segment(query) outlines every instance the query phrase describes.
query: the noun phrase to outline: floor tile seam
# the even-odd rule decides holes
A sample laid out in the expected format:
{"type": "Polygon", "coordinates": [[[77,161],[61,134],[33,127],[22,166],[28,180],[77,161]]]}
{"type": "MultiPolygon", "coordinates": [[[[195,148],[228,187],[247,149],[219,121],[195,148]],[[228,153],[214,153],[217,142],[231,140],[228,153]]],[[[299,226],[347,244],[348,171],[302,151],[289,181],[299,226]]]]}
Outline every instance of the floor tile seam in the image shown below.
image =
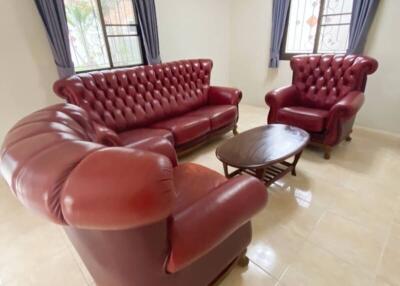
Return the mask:
{"type": "MultiPolygon", "coordinates": [[[[68,251],[72,257],[74,261],[74,262],[82,276],[84,280],[85,281],[87,286],[90,286],[93,281],[88,281],[88,276],[87,278],[82,267],[87,267],[83,264],[85,263],[79,263],[78,258],[79,260],[79,257],[75,257],[79,254],[75,254],[74,251],[73,247],[72,245],[68,245],[68,251]]],[[[87,269],[86,270],[87,272],[87,269]]],[[[90,276],[90,273],[89,274],[90,276]]]]}
{"type": "Polygon", "coordinates": [[[376,277],[378,276],[378,272],[382,264],[384,255],[389,243],[389,241],[393,231],[394,218],[393,218],[390,224],[390,230],[389,230],[387,235],[385,239],[385,241],[382,247],[381,252],[379,256],[377,264],[375,268],[375,273],[376,277]]]}
{"type": "Polygon", "coordinates": [[[274,275],[265,269],[255,261],[253,261],[250,257],[249,259],[252,264],[253,264],[260,270],[264,273],[270,276],[275,280],[277,280],[279,279],[274,276],[276,275],[274,275]]]}
{"type": "MultiPolygon", "coordinates": [[[[380,227],[368,225],[368,224],[361,222],[349,217],[346,215],[336,212],[332,209],[328,209],[327,212],[333,215],[340,217],[357,225],[361,226],[361,227],[369,230],[373,229],[376,231],[383,231],[389,232],[390,228],[391,228],[391,224],[386,224],[389,226],[383,227],[385,226],[380,227]]],[[[394,219],[393,217],[392,219],[394,219]]]]}
{"type": "Polygon", "coordinates": [[[325,252],[331,255],[336,259],[342,263],[349,265],[360,271],[364,272],[364,274],[366,274],[369,279],[374,280],[376,279],[376,274],[374,271],[374,274],[370,276],[368,276],[370,272],[369,270],[365,269],[358,264],[354,263],[343,258],[337,255],[336,254],[336,253],[327,248],[326,248],[318,243],[315,242],[311,240],[306,241],[313,246],[317,248],[324,252],[325,252]]]}

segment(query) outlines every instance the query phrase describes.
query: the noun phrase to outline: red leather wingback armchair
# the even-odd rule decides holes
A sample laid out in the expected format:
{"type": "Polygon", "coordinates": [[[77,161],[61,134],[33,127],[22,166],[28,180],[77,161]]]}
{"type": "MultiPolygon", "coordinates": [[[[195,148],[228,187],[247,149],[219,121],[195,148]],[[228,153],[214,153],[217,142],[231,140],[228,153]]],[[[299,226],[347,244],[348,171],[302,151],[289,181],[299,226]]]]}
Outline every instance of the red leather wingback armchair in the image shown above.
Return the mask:
{"type": "Polygon", "coordinates": [[[344,56],[324,55],[303,55],[293,57],[290,63],[293,73],[292,85],[274,90],[268,93],[265,99],[270,108],[268,116],[268,123],[281,123],[296,126],[308,131],[311,135],[311,143],[325,147],[325,158],[329,160],[331,148],[345,139],[349,141],[356,115],[364,101],[364,92],[368,75],[374,73],[378,67],[377,61],[371,57],[351,55],[344,56]]]}
{"type": "Polygon", "coordinates": [[[94,142],[95,132],[87,113],[81,108],[67,104],[61,104],[33,113],[19,122],[9,131],[0,153],[1,159],[0,167],[1,173],[15,195],[26,207],[56,223],[62,225],[95,281],[97,285],[140,286],[203,286],[212,283],[241,257],[241,262],[247,262],[242,256],[251,239],[251,229],[250,218],[265,205],[268,196],[264,187],[257,179],[247,176],[240,176],[229,180],[214,171],[193,163],[177,164],[175,151],[170,141],[160,139],[158,151],[152,152],[137,148],[110,147],[94,142]]]}

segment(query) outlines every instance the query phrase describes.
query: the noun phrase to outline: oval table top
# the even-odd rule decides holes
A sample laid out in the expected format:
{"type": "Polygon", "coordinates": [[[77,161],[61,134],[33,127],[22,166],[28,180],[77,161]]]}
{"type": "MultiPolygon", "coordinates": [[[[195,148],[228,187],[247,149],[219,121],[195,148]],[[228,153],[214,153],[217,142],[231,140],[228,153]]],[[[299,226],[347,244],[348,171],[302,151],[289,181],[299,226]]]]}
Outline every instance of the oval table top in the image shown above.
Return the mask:
{"type": "Polygon", "coordinates": [[[227,140],[216,148],[216,155],[219,160],[231,166],[238,168],[261,168],[284,160],[300,152],[308,143],[310,136],[305,130],[292,126],[281,124],[271,124],[254,128],[239,134],[234,137],[227,140]]]}

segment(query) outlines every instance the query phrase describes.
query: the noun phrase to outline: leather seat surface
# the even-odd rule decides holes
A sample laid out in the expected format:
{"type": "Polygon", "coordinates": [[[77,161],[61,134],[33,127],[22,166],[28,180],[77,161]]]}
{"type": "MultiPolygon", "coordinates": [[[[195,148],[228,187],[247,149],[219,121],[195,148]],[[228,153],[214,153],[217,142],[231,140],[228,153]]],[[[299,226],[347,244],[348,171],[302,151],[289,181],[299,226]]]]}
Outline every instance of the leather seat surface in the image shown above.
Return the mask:
{"type": "Polygon", "coordinates": [[[153,138],[158,137],[164,138],[168,140],[173,144],[174,144],[174,139],[173,135],[170,131],[165,129],[144,128],[140,128],[138,129],[134,129],[120,133],[118,135],[122,141],[123,145],[128,145],[134,143],[140,144],[152,139],[153,138]]]}
{"type": "Polygon", "coordinates": [[[286,107],[281,109],[277,112],[277,116],[278,122],[285,124],[290,125],[296,126],[303,129],[307,131],[316,132],[320,132],[324,130],[326,122],[327,117],[329,112],[325,110],[311,108],[305,107],[286,107]]]}
{"type": "Polygon", "coordinates": [[[212,106],[205,106],[198,109],[185,115],[201,115],[209,117],[212,131],[226,126],[235,122],[235,120],[238,114],[236,105],[216,105],[212,106]]]}
{"type": "Polygon", "coordinates": [[[224,183],[227,179],[219,173],[205,167],[192,163],[183,163],[174,168],[174,179],[176,195],[177,196],[176,203],[174,210],[175,213],[180,211],[197,201],[202,197],[206,195],[217,187],[224,183]]]}
{"type": "Polygon", "coordinates": [[[185,115],[177,117],[163,121],[158,122],[152,125],[151,128],[162,129],[166,129],[172,132],[174,138],[175,146],[179,146],[201,137],[207,134],[211,129],[210,121],[208,117],[199,115],[193,116],[185,115]]]}

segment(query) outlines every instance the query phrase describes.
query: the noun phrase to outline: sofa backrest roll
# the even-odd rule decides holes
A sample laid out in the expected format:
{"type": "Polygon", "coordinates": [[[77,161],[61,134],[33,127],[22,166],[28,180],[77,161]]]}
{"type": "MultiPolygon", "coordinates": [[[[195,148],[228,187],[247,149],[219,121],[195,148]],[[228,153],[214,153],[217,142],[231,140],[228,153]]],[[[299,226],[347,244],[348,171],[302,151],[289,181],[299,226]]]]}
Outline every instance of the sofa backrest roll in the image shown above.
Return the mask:
{"type": "Polygon", "coordinates": [[[155,122],[182,114],[207,104],[207,95],[210,82],[210,76],[213,64],[211,60],[203,59],[196,60],[185,60],[155,65],[85,73],[78,74],[68,78],[57,81],[53,88],[57,95],[65,99],[70,103],[77,105],[85,109],[93,120],[105,125],[115,131],[120,132],[130,129],[143,127],[155,122]]]}
{"type": "Polygon", "coordinates": [[[350,92],[355,90],[364,91],[366,82],[367,75],[376,71],[378,64],[376,60],[365,56],[349,55],[302,55],[291,58],[291,67],[293,71],[293,83],[299,92],[300,96],[301,104],[309,107],[329,110],[336,103],[350,92]]]}
{"type": "Polygon", "coordinates": [[[161,221],[169,216],[175,198],[171,163],[166,157],[150,152],[120,147],[109,147],[92,142],[89,117],[83,109],[69,104],[59,104],[36,112],[19,121],[7,134],[0,152],[0,171],[13,192],[23,205],[57,223],[87,229],[114,230],[133,228],[161,221]]]}

